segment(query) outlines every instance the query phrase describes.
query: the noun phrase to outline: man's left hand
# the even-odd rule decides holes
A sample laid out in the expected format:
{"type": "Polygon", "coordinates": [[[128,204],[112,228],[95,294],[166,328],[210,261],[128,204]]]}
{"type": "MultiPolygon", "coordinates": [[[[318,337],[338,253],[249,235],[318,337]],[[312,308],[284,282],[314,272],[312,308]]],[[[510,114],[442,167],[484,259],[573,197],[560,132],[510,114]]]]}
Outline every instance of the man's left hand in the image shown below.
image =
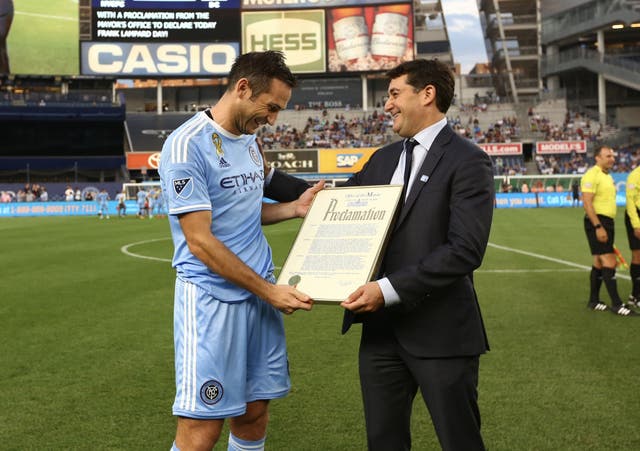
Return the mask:
{"type": "Polygon", "coordinates": [[[306,190],[295,202],[295,213],[297,217],[305,217],[316,194],[323,189],[325,184],[324,180],[320,180],[315,184],[311,187],[306,190]]]}

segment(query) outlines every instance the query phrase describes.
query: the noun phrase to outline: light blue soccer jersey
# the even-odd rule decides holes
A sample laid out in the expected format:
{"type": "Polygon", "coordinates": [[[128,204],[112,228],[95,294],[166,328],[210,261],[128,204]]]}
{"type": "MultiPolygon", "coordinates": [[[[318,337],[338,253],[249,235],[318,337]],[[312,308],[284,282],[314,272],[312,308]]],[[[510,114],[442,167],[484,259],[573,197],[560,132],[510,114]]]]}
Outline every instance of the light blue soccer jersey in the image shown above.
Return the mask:
{"type": "Polygon", "coordinates": [[[136,195],[137,199],[137,202],[139,206],[143,206],[146,200],[147,194],[148,193],[144,190],[139,190],[136,195]]]}
{"type": "Polygon", "coordinates": [[[96,196],[96,198],[97,202],[101,205],[107,205],[107,203],[109,196],[107,192],[99,192],[96,196]]]}
{"type": "Polygon", "coordinates": [[[251,294],[213,272],[190,252],[179,224],[178,215],[195,211],[210,210],[212,215],[211,233],[259,275],[266,278],[273,273],[272,253],[261,228],[261,211],[263,195],[264,174],[262,159],[253,135],[232,135],[201,111],[175,130],[166,140],[162,150],[159,170],[162,190],[168,205],[169,220],[175,248],[172,264],[176,269],[179,277],[204,289],[217,299],[226,302],[237,302],[247,299],[251,294]]]}

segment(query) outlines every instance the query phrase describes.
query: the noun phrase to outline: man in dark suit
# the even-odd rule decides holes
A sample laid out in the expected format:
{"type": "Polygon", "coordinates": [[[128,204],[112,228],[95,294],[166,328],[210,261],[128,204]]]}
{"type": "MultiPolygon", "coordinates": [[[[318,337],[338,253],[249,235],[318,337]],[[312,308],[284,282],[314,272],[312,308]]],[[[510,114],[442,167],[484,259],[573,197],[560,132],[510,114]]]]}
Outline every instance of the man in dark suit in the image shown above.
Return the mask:
{"type": "MultiPolygon", "coordinates": [[[[359,356],[360,375],[365,414],[368,446],[370,450],[405,450],[411,447],[410,420],[413,401],[419,388],[430,413],[440,444],[444,450],[484,450],[480,429],[480,415],[477,400],[479,356],[489,349],[473,282],[473,271],[480,266],[488,241],[493,211],[494,189],[491,162],[487,154],[469,141],[457,135],[446,122],[446,114],[454,94],[454,78],[448,67],[436,60],[416,60],[403,63],[386,74],[390,81],[385,109],[393,118],[393,130],[405,139],[382,148],[374,153],[363,169],[346,182],[347,186],[405,183],[404,201],[383,257],[380,278],[357,288],[341,305],[346,309],[343,326],[344,334],[354,322],[363,322],[359,356]]],[[[274,175],[269,189],[283,193],[283,186],[291,180],[280,174],[274,175]]]]}

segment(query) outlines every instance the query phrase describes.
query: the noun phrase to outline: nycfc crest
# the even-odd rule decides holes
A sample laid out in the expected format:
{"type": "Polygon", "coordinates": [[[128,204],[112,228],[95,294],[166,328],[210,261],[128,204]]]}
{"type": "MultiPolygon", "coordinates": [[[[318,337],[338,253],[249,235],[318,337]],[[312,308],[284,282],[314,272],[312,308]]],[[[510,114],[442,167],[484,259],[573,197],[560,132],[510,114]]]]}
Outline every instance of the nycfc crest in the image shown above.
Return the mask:
{"type": "Polygon", "coordinates": [[[231,166],[224,158],[224,152],[222,148],[222,141],[220,137],[217,133],[212,133],[212,141],[215,147],[217,156],[219,161],[219,166],[222,168],[227,168],[231,166]]]}
{"type": "Polygon", "coordinates": [[[203,402],[208,405],[213,405],[220,401],[223,395],[223,387],[218,381],[214,380],[209,380],[203,384],[200,390],[200,396],[203,402]]]}
{"type": "Polygon", "coordinates": [[[249,145],[249,153],[252,160],[257,166],[261,166],[261,160],[259,155],[256,149],[253,145],[249,145]]]}

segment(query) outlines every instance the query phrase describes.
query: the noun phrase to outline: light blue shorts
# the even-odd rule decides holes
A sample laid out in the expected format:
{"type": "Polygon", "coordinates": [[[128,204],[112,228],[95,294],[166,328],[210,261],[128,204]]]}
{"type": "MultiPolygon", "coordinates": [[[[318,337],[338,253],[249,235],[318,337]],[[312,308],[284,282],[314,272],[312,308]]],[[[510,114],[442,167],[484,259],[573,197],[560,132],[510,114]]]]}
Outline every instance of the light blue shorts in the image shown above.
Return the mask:
{"type": "Polygon", "coordinates": [[[220,419],[245,414],[247,402],[285,397],[290,389],[290,382],[283,320],[280,312],[267,303],[254,296],[245,301],[237,303],[223,303],[193,284],[177,278],[175,288],[174,323],[175,365],[176,375],[176,395],[173,407],[173,415],[201,419],[220,419]]]}

